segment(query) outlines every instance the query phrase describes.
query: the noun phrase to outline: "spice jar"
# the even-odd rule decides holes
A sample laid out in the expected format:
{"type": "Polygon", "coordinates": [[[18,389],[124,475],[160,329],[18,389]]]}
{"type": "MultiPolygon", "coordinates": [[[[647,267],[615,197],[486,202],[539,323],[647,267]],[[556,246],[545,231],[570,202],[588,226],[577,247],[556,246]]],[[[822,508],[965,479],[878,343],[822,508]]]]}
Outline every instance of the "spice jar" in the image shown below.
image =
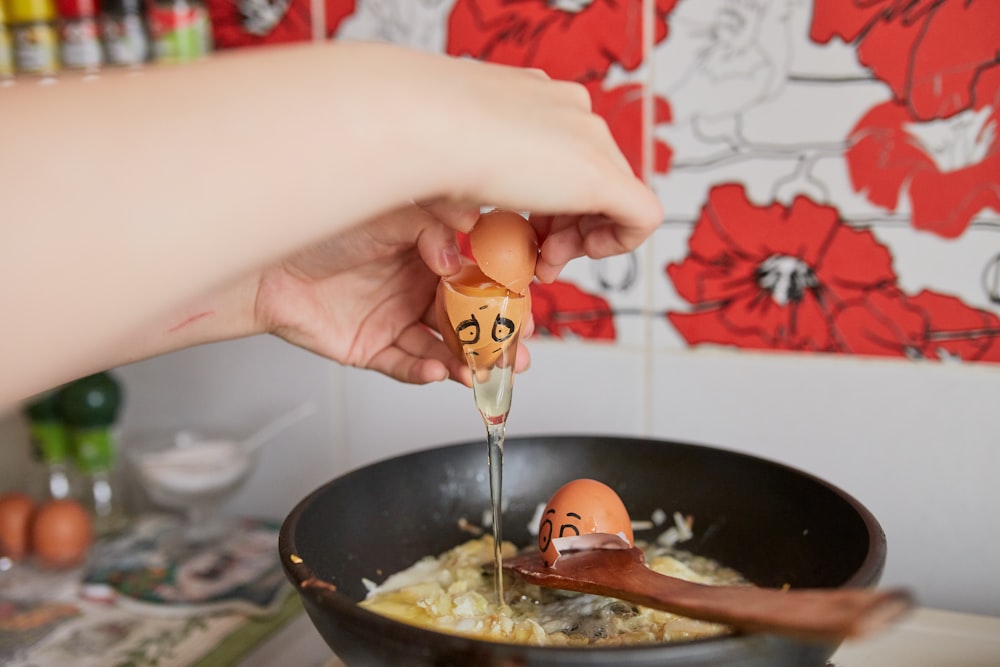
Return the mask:
{"type": "Polygon", "coordinates": [[[55,26],[56,10],[52,0],[8,0],[7,11],[7,18],[12,40],[15,69],[17,73],[31,75],[48,76],[56,74],[59,68],[58,39],[55,26]]]}
{"type": "Polygon", "coordinates": [[[119,383],[107,372],[100,372],[69,383],[60,393],[59,411],[69,430],[74,461],[81,477],[81,502],[93,514],[95,532],[98,536],[113,533],[124,527],[127,519],[124,504],[124,497],[117,464],[117,443],[113,430],[121,404],[122,394],[119,383]]]}
{"type": "Polygon", "coordinates": [[[105,0],[101,3],[100,26],[101,35],[104,45],[107,64],[116,66],[137,67],[150,60],[152,51],[148,25],[141,0],[105,0]]]}
{"type": "Polygon", "coordinates": [[[14,66],[13,49],[7,24],[4,2],[0,1],[0,81],[11,79],[14,75],[14,66]]]}
{"type": "Polygon", "coordinates": [[[211,21],[206,6],[198,0],[156,0],[150,5],[149,22],[153,43],[154,60],[158,63],[169,64],[191,62],[204,58],[212,49],[211,21]]]}
{"type": "Polygon", "coordinates": [[[103,60],[103,56],[97,21],[98,13],[96,0],[56,0],[59,19],[57,25],[60,60],[63,68],[93,72],[99,69],[103,60]]]}

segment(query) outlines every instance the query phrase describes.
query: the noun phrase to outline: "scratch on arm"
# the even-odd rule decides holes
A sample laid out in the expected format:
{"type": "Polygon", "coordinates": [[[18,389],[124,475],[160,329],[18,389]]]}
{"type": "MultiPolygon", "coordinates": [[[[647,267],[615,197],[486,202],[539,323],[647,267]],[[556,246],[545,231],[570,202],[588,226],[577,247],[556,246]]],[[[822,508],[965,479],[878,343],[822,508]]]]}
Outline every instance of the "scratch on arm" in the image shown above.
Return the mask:
{"type": "Polygon", "coordinates": [[[192,324],[197,321],[215,314],[215,310],[208,310],[193,315],[181,321],[167,330],[168,333],[173,333],[182,329],[192,324]]]}

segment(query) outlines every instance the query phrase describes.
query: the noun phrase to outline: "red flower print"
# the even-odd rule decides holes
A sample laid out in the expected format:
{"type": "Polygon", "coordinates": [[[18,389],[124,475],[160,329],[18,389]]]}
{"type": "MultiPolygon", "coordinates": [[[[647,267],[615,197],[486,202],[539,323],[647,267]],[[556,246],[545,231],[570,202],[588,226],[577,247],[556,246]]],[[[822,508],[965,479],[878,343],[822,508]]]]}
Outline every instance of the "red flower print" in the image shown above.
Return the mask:
{"type": "MultiPolygon", "coordinates": [[[[212,23],[214,44],[218,49],[306,41],[312,40],[312,16],[310,0],[206,0],[212,23]]],[[[327,34],[331,34],[342,19],[354,13],[356,0],[325,0],[327,34]]]]}
{"type": "Polygon", "coordinates": [[[958,298],[925,290],[910,298],[911,304],[922,309],[927,313],[929,324],[921,349],[922,355],[931,359],[942,359],[955,358],[966,360],[1000,362],[1000,318],[989,312],[970,307],[958,298]]]}
{"type": "Polygon", "coordinates": [[[801,350],[939,360],[1000,361],[1000,317],[968,305],[957,298],[925,290],[913,297],[899,290],[888,250],[867,231],[854,229],[841,222],[835,210],[800,197],[788,207],[777,204],[757,207],[748,201],[741,186],[731,184],[714,187],[691,236],[689,257],[666,268],[679,294],[696,307],[693,313],[668,312],[668,319],[689,344],[709,343],[755,349],[801,350]]]}
{"type": "Polygon", "coordinates": [[[211,18],[214,44],[218,49],[301,41],[307,41],[312,38],[310,0],[207,0],[207,7],[211,18]]]}
{"type": "MultiPolygon", "coordinates": [[[[512,65],[541,68],[554,78],[581,81],[603,78],[614,62],[630,71],[642,64],[642,0],[458,0],[449,19],[447,53],[454,55],[469,55],[484,60],[512,65]]],[[[664,16],[677,0],[657,0],[659,13],[654,30],[657,42],[665,37],[667,28],[664,16]]]]}
{"type": "Polygon", "coordinates": [[[849,43],[858,42],[858,60],[890,87],[896,99],[904,104],[916,119],[925,120],[948,117],[974,105],[974,89],[979,78],[987,71],[1000,65],[1000,3],[995,0],[814,0],[811,39],[823,45],[836,36],[849,43]]]}
{"type": "Polygon", "coordinates": [[[900,195],[905,192],[909,198],[913,226],[951,239],[962,234],[976,215],[988,207],[1000,212],[1000,138],[997,131],[1000,124],[1000,68],[983,74],[976,86],[978,105],[949,118],[923,122],[915,122],[901,103],[891,102],[875,107],[863,117],[853,131],[846,158],[854,189],[865,194],[872,203],[890,210],[897,210],[900,195]]]}
{"type": "MultiPolygon", "coordinates": [[[[605,119],[614,138],[629,162],[637,176],[642,176],[643,151],[645,143],[643,139],[642,106],[643,94],[652,94],[640,84],[626,84],[606,91],[599,82],[595,81],[587,85],[592,101],[593,110],[605,119]]],[[[673,152],[669,146],[660,140],[654,138],[652,168],[654,172],[662,174],[668,171],[673,152]]],[[[670,122],[671,116],[669,104],[663,98],[654,97],[653,104],[654,124],[670,122]]]]}
{"type": "Polygon", "coordinates": [[[839,303],[850,302],[896,281],[889,252],[868,231],[856,230],[842,223],[835,209],[798,196],[788,208],[780,204],[758,207],[748,201],[742,185],[728,184],[714,187],[689,240],[690,254],[682,262],[669,265],[666,272],[680,295],[696,307],[695,313],[667,313],[670,321],[690,344],[706,342],[770,349],[834,351],[839,346],[832,325],[833,310],[839,303]]]}
{"type": "Polygon", "coordinates": [[[334,35],[337,30],[340,23],[345,19],[355,13],[357,0],[324,0],[325,4],[325,34],[328,36],[334,35]]]}
{"type": "Polygon", "coordinates": [[[531,287],[532,309],[536,335],[547,336],[560,339],[568,337],[576,337],[594,340],[614,341],[616,337],[616,333],[612,310],[607,301],[595,295],[587,293],[571,283],[560,281],[556,281],[550,284],[533,283],[531,287]]]}
{"type": "Polygon", "coordinates": [[[837,305],[833,313],[832,324],[838,335],[838,351],[856,354],[905,357],[916,358],[922,356],[921,351],[925,348],[926,335],[929,324],[927,312],[912,303],[898,288],[892,286],[859,294],[855,298],[837,305]]]}
{"type": "Polygon", "coordinates": [[[1000,361],[1000,345],[995,344],[1000,333],[1000,319],[988,312],[970,307],[958,298],[925,290],[911,298],[893,287],[873,291],[854,301],[843,304],[835,310],[833,321],[841,345],[840,350],[846,353],[940,360],[957,359],[969,361],[1000,361]]]}

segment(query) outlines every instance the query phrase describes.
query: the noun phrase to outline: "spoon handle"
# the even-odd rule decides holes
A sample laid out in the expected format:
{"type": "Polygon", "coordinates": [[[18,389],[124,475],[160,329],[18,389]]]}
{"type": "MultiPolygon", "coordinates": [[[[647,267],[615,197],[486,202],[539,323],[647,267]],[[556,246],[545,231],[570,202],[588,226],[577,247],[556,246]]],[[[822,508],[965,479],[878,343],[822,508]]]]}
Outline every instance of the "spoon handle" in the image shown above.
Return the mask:
{"type": "Polygon", "coordinates": [[[883,627],[913,606],[913,600],[907,591],[852,588],[826,589],[778,589],[749,586],[722,586],[701,584],[661,574],[646,566],[641,549],[596,549],[563,554],[552,568],[546,567],[537,553],[521,555],[504,561],[504,566],[517,572],[529,582],[543,586],[618,598],[633,603],[697,619],[726,624],[740,631],[773,633],[813,641],[832,643],[869,634],[883,627]]]}
{"type": "MultiPolygon", "coordinates": [[[[696,583],[662,575],[642,564],[637,564],[622,572],[615,586],[620,589],[628,587],[630,601],[679,614],[726,624],[743,631],[775,633],[814,641],[831,642],[868,635],[881,628],[912,606],[912,599],[907,592],[899,590],[847,589],[778,589],[749,586],[715,586],[696,583]]],[[[614,594],[609,586],[607,593],[614,594]]]]}

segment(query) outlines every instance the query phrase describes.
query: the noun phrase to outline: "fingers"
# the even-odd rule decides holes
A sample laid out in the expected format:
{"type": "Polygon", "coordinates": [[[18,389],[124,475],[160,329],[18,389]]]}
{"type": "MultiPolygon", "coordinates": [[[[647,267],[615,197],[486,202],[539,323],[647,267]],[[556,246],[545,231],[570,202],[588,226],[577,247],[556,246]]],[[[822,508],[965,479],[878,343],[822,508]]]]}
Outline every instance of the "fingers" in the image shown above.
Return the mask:
{"type": "MultiPolygon", "coordinates": [[[[544,155],[543,146],[528,160],[521,160],[523,181],[490,199],[502,208],[531,211],[533,215],[552,216],[576,215],[589,226],[581,229],[581,238],[576,255],[587,254],[596,257],[632,250],[643,242],[662,220],[662,208],[658,197],[636,176],[609,135],[601,138],[588,150],[586,146],[579,149],[582,154],[574,158],[544,155]],[[609,227],[590,238],[590,232],[605,226],[609,227]],[[587,239],[587,253],[583,251],[583,239],[587,239]]],[[[501,175],[499,171],[490,179],[491,188],[507,187],[512,178],[510,171],[501,175]]],[[[543,220],[536,228],[543,240],[556,230],[543,220]]]]}
{"type": "Polygon", "coordinates": [[[524,343],[519,341],[517,344],[517,350],[514,367],[515,373],[520,373],[530,369],[531,357],[529,349],[524,343]]]}
{"type": "Polygon", "coordinates": [[[443,342],[428,329],[419,323],[411,326],[398,337],[394,344],[385,348],[371,358],[365,366],[400,381],[413,384],[423,384],[442,381],[462,374],[464,363],[454,358],[443,342]]]}
{"type": "Polygon", "coordinates": [[[569,261],[578,257],[585,256],[595,259],[631,252],[645,242],[659,224],[659,218],[646,221],[639,225],[630,225],[612,220],[602,215],[582,215],[578,216],[546,216],[537,222],[536,229],[544,228],[546,232],[536,266],[536,275],[542,283],[552,282],[569,261]]]}

